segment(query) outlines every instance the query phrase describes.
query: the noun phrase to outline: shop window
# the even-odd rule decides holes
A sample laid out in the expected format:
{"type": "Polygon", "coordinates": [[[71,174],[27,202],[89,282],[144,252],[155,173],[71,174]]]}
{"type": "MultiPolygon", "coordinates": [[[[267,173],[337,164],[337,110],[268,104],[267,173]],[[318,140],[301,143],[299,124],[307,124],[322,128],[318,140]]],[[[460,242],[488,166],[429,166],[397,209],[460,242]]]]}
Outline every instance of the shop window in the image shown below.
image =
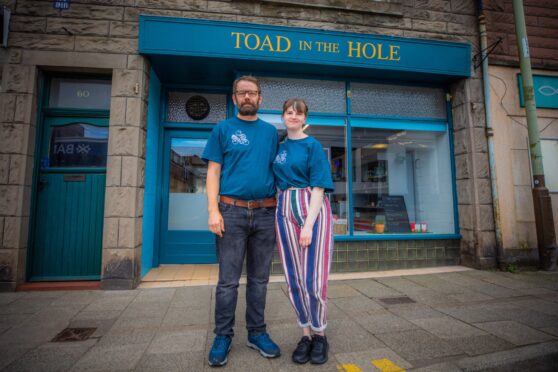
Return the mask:
{"type": "Polygon", "coordinates": [[[73,123],[71,124],[57,127],[53,127],[50,135],[49,158],[49,167],[106,167],[108,135],[108,127],[99,127],[82,123],[73,123]]]}
{"type": "Polygon", "coordinates": [[[58,78],[51,79],[51,87],[49,101],[49,107],[54,108],[100,109],[110,110],[111,88],[111,81],[107,80],[58,78]]]}
{"type": "Polygon", "coordinates": [[[373,84],[351,83],[352,96],[351,105],[352,114],[380,116],[445,119],[446,118],[445,93],[443,89],[439,88],[426,87],[406,86],[382,84],[373,84]]]}
{"type": "Polygon", "coordinates": [[[346,115],[346,96],[345,81],[339,81],[312,80],[304,79],[276,78],[264,77],[266,78],[259,78],[262,89],[263,100],[260,109],[267,110],[282,111],[282,106],[285,100],[292,97],[299,97],[304,98],[307,103],[309,108],[312,113],[332,113],[346,115]]]}
{"type": "Polygon", "coordinates": [[[172,122],[197,123],[216,123],[226,119],[226,113],[227,103],[225,94],[214,94],[206,93],[186,92],[172,91],[168,93],[167,121],[172,122]]]}
{"type": "Polygon", "coordinates": [[[330,201],[334,222],[334,233],[338,235],[344,235],[348,233],[348,215],[347,192],[347,169],[346,132],[344,127],[324,126],[311,125],[305,132],[320,141],[330,165],[331,173],[335,188],[334,191],[328,194],[330,201]]]}
{"type": "Polygon", "coordinates": [[[550,192],[558,192],[558,167],[556,167],[556,159],[558,159],[558,139],[541,139],[541,148],[543,160],[543,167],[545,176],[545,180],[546,186],[550,192]]]}
{"type": "Polygon", "coordinates": [[[433,132],[356,128],[352,128],[352,142],[353,178],[352,187],[353,227],[355,235],[372,234],[450,234],[454,233],[454,206],[451,186],[452,182],[449,144],[447,132],[433,132]]]}

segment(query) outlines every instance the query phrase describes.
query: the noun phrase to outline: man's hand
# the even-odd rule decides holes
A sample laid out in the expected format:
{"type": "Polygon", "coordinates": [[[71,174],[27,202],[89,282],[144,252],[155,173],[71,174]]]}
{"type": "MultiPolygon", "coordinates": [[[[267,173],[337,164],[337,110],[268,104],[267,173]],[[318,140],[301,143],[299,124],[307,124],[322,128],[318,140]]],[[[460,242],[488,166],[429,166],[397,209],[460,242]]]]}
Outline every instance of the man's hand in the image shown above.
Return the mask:
{"type": "Polygon", "coordinates": [[[220,237],[223,237],[223,234],[225,230],[224,225],[224,221],[220,212],[219,211],[209,212],[208,222],[209,230],[220,237]]]}
{"type": "Polygon", "coordinates": [[[306,248],[311,244],[313,233],[311,228],[304,226],[303,227],[300,236],[299,243],[302,248],[306,248]]]}

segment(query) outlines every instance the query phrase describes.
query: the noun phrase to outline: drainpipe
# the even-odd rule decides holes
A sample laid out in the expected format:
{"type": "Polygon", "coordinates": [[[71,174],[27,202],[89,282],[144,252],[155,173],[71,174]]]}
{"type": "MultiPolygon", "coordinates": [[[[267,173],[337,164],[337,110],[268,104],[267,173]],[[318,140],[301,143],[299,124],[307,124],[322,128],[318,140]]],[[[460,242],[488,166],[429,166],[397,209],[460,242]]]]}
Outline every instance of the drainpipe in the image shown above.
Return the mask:
{"type": "Polygon", "coordinates": [[[500,214],[495,164],[494,147],[494,133],[492,123],[490,85],[488,64],[487,45],[486,18],[484,14],[483,1],[479,0],[478,5],[480,41],[484,99],[486,128],[486,133],[488,144],[488,155],[490,175],[491,185],[491,192],[493,208],[496,242],[495,258],[497,267],[501,268],[503,257],[503,249],[500,214]]]}
{"type": "Polygon", "coordinates": [[[522,78],[525,106],[528,127],[529,147],[533,176],[533,187],[532,191],[539,255],[539,267],[544,270],[552,270],[556,268],[556,246],[552,207],[549,192],[545,185],[545,181],[540,142],[533,82],[525,20],[522,0],[512,0],[518,45],[519,59],[522,78]]]}

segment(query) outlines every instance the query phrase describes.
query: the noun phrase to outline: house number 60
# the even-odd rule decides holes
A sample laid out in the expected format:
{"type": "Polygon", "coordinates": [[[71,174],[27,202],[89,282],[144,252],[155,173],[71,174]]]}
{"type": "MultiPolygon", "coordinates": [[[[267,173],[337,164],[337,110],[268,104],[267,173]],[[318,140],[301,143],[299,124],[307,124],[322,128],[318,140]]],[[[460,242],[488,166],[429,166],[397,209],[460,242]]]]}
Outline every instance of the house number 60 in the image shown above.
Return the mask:
{"type": "Polygon", "coordinates": [[[90,96],[90,92],[87,90],[78,90],[77,92],[77,96],[82,98],[86,98],[90,96]]]}

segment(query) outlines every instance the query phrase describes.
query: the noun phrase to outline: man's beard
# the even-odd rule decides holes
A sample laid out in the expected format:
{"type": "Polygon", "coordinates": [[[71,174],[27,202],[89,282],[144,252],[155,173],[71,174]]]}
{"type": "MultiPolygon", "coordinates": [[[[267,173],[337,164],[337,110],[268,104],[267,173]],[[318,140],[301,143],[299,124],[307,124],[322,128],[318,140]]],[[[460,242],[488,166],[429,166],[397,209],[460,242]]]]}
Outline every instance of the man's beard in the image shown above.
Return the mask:
{"type": "Polygon", "coordinates": [[[257,104],[247,103],[243,103],[238,107],[238,111],[241,115],[248,116],[256,115],[259,108],[257,104]]]}

